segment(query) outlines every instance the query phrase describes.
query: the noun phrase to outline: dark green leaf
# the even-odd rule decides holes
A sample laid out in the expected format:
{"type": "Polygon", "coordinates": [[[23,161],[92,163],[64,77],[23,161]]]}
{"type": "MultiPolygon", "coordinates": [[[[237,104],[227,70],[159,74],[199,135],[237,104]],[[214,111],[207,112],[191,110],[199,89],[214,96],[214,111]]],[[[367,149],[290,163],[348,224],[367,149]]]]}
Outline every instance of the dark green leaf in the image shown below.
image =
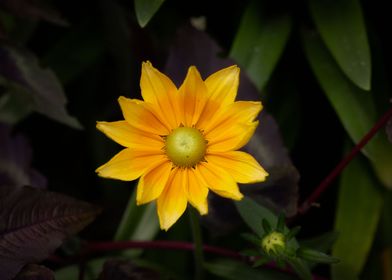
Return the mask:
{"type": "Polygon", "coordinates": [[[29,187],[19,188],[4,186],[0,186],[0,274],[2,279],[7,280],[13,278],[25,264],[30,263],[38,262],[48,257],[50,253],[60,246],[63,240],[69,236],[76,233],[82,229],[94,219],[100,210],[96,207],[92,205],[60,194],[34,189],[29,187]]]}
{"type": "Polygon", "coordinates": [[[141,27],[145,27],[147,24],[158,10],[164,1],[165,0],[134,0],[136,15],[138,22],[141,27]]]}
{"type": "Polygon", "coordinates": [[[271,211],[264,207],[258,204],[249,198],[245,197],[241,201],[235,202],[238,211],[242,218],[249,227],[259,236],[263,236],[266,234],[266,230],[263,227],[262,221],[265,220],[270,223],[276,224],[277,218],[271,211]]]}
{"type": "Polygon", "coordinates": [[[310,270],[308,266],[305,262],[298,258],[296,258],[295,257],[287,260],[287,261],[299,277],[304,280],[310,280],[312,279],[312,275],[310,270]]]}
{"type": "Polygon", "coordinates": [[[261,254],[258,250],[254,249],[244,249],[246,250],[241,250],[240,253],[242,255],[252,257],[256,256],[260,256],[261,254]]]}
{"type": "Polygon", "coordinates": [[[160,275],[155,271],[148,268],[143,267],[139,266],[130,260],[120,259],[110,259],[105,262],[99,277],[99,280],[104,280],[127,279],[136,279],[153,280],[160,279],[160,275]]]}
{"type": "Polygon", "coordinates": [[[241,234],[241,236],[242,237],[246,240],[257,246],[260,246],[261,244],[261,237],[257,237],[256,235],[249,233],[245,233],[241,234]]]}
{"type": "Polygon", "coordinates": [[[333,245],[336,241],[338,238],[339,234],[336,232],[328,232],[319,236],[312,238],[304,240],[300,240],[300,246],[304,246],[305,247],[314,249],[322,252],[326,252],[331,249],[333,245]]]}
{"type": "Polygon", "coordinates": [[[331,53],[347,77],[359,87],[365,90],[370,90],[371,86],[371,62],[370,51],[362,12],[359,0],[342,0],[338,1],[320,0],[309,0],[310,11],[323,40],[331,53]]]}
{"type": "Polygon", "coordinates": [[[392,117],[387,124],[386,128],[386,132],[388,136],[388,140],[392,143],[392,117]]]}
{"type": "MultiPolygon", "coordinates": [[[[159,230],[159,225],[158,220],[156,214],[156,207],[154,203],[146,204],[148,205],[137,206],[136,201],[136,191],[134,191],[127,206],[125,210],[119,226],[118,226],[116,234],[114,239],[118,241],[123,240],[151,240],[158,234],[159,230]]],[[[122,254],[126,255],[131,254],[135,255],[135,250],[131,251],[126,251],[122,254]]]]}
{"type": "Polygon", "coordinates": [[[57,78],[50,69],[42,68],[39,64],[38,60],[33,54],[26,50],[9,46],[2,46],[0,49],[0,53],[1,63],[6,66],[0,69],[0,75],[22,87],[30,93],[34,102],[33,101],[34,110],[43,114],[50,118],[75,128],[81,128],[79,122],[68,114],[65,107],[67,102],[65,94],[60,83],[57,78]]]}
{"type": "Polygon", "coordinates": [[[319,251],[313,250],[314,249],[304,248],[302,247],[297,250],[297,256],[307,261],[318,263],[325,263],[329,264],[338,263],[339,259],[328,255],[319,251]]]}
{"type": "Polygon", "coordinates": [[[270,261],[269,259],[264,257],[260,257],[260,258],[256,260],[253,264],[254,269],[255,268],[263,265],[269,262],[270,261]]]}
{"type": "Polygon", "coordinates": [[[272,230],[270,223],[265,219],[262,219],[262,225],[265,233],[267,234],[271,232],[272,230]]]}
{"type": "Polygon", "coordinates": [[[269,79],[283,51],[289,36],[291,28],[291,18],[288,14],[282,13],[270,13],[262,6],[260,1],[255,0],[250,3],[245,12],[231,49],[230,56],[236,60],[242,67],[244,67],[250,78],[260,91],[265,86],[269,79]]]}
{"type": "Polygon", "coordinates": [[[219,260],[214,262],[205,264],[205,267],[210,273],[219,277],[222,279],[230,279],[234,280],[243,279],[258,279],[281,280],[292,280],[296,278],[286,273],[283,273],[276,270],[264,269],[255,269],[246,265],[246,264],[230,260],[219,260]]]}
{"type": "Polygon", "coordinates": [[[277,231],[282,232],[284,231],[285,223],[285,215],[282,213],[280,213],[278,217],[278,221],[276,227],[277,231]]]}
{"type": "MultiPolygon", "coordinates": [[[[373,127],[378,117],[375,109],[375,104],[373,96],[355,86],[345,77],[324,46],[318,36],[309,32],[304,32],[304,45],[306,54],[312,68],[319,82],[330,102],[334,108],[341,122],[353,141],[356,143],[373,127]]],[[[392,172],[390,172],[392,165],[392,146],[388,141],[385,133],[378,133],[373,138],[362,150],[365,155],[371,160],[373,167],[379,178],[386,187],[392,188],[392,172]]]]}
{"type": "Polygon", "coordinates": [[[288,241],[295,237],[299,232],[301,229],[301,227],[299,226],[295,226],[297,227],[292,228],[286,236],[287,240],[288,241]]]}
{"type": "Polygon", "coordinates": [[[338,264],[333,266],[332,269],[334,279],[357,279],[364,265],[373,242],[381,212],[383,202],[381,188],[376,180],[371,173],[363,158],[355,158],[343,173],[340,184],[339,194],[335,224],[335,230],[339,232],[339,237],[332,250],[333,255],[342,261],[338,264]]]}
{"type": "MultiPolygon", "coordinates": [[[[235,204],[240,215],[245,222],[257,235],[262,236],[266,233],[262,225],[263,218],[271,224],[276,224],[278,220],[277,216],[272,212],[268,209],[252,200],[246,197],[240,201],[236,201],[235,204]]],[[[293,237],[287,244],[288,250],[295,250],[299,247],[297,241],[293,237]]],[[[290,231],[285,225],[283,233],[287,233],[290,231]]]]}

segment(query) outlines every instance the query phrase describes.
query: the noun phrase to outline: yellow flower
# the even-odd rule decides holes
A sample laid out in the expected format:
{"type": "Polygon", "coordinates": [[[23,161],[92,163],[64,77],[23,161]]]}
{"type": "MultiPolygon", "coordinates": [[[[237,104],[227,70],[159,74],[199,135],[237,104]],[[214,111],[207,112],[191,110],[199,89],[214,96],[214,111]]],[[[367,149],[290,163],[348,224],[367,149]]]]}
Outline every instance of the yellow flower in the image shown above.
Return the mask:
{"type": "Polygon", "coordinates": [[[152,66],[149,61],[142,64],[140,87],[144,101],[122,97],[118,100],[125,120],[112,122],[97,122],[97,128],[125,148],[116,155],[108,162],[96,170],[99,176],[127,181],[135,180],[140,177],[137,188],[137,205],[157,200],[157,209],[161,228],[167,230],[176,222],[186,209],[188,200],[203,215],[208,212],[207,195],[210,190],[223,197],[239,200],[243,197],[239,190],[237,183],[252,183],[264,181],[268,174],[251,155],[238,150],[246,144],[254,133],[258,123],[255,119],[262,108],[261,102],[239,101],[235,102],[239,81],[239,67],[233,66],[223,69],[213,74],[203,81],[197,69],[193,66],[189,68],[186,79],[178,90],[170,79],[152,66]]]}

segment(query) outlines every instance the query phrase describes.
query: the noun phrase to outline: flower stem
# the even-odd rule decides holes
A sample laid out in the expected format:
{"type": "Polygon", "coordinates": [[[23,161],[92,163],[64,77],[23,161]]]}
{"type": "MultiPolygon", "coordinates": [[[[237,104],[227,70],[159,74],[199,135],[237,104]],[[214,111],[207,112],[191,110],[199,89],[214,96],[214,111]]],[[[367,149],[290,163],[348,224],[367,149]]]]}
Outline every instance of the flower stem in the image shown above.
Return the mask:
{"type": "Polygon", "coordinates": [[[195,280],[199,280],[203,279],[203,262],[204,264],[203,248],[201,232],[200,224],[199,220],[199,216],[196,209],[192,207],[188,208],[189,213],[191,228],[193,237],[194,245],[194,249],[195,271],[195,280]]]}
{"type": "Polygon", "coordinates": [[[301,205],[298,210],[299,214],[302,214],[308,211],[311,206],[321,195],[331,184],[334,179],[338,176],[351,161],[361,150],[374,136],[381,128],[385,126],[388,121],[392,116],[392,106],[377,122],[371,129],[360,141],[350,152],[330,173],[318,186],[305,201],[301,205]]]}

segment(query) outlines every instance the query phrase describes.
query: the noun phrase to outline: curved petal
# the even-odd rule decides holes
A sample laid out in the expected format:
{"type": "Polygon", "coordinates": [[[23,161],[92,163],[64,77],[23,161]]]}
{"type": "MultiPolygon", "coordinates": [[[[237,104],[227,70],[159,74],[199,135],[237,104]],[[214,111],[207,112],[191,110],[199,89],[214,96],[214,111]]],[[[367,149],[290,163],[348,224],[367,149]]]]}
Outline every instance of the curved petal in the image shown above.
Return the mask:
{"type": "Polygon", "coordinates": [[[208,142],[207,153],[221,152],[235,150],[239,149],[248,143],[250,139],[253,135],[258,124],[258,121],[249,124],[231,125],[225,125],[220,126],[206,134],[205,133],[205,137],[208,142]]]}
{"type": "Polygon", "coordinates": [[[228,172],[233,177],[236,182],[241,183],[252,183],[265,181],[268,174],[260,165],[250,154],[240,151],[231,151],[227,152],[219,152],[221,153],[207,155],[206,158],[207,162],[212,163],[221,167],[228,172]]]}
{"type": "Polygon", "coordinates": [[[245,101],[237,101],[225,107],[221,107],[221,109],[217,112],[203,129],[206,134],[210,131],[214,129],[219,126],[230,126],[240,124],[248,124],[254,121],[257,116],[262,109],[262,105],[261,102],[245,101]]]}
{"type": "Polygon", "coordinates": [[[168,181],[162,193],[159,197],[157,201],[157,208],[160,225],[161,229],[168,230],[180,217],[186,209],[187,203],[186,191],[185,191],[183,170],[178,168],[174,168],[171,173],[168,181]]]}
{"type": "Polygon", "coordinates": [[[188,69],[187,75],[184,81],[179,90],[179,94],[182,100],[182,113],[183,117],[184,125],[190,127],[194,126],[197,122],[200,116],[207,101],[208,96],[207,93],[207,89],[196,67],[192,66],[188,69]]]}
{"type": "Polygon", "coordinates": [[[155,110],[157,114],[160,118],[165,119],[172,129],[178,126],[180,121],[180,115],[178,106],[177,102],[178,96],[177,88],[169,78],[165,75],[153,67],[151,63],[148,61],[142,63],[142,71],[140,83],[141,91],[142,96],[145,102],[153,104],[156,110],[155,110]]]}
{"type": "Polygon", "coordinates": [[[107,178],[116,179],[127,181],[131,181],[136,179],[145,173],[151,166],[155,166],[162,162],[167,161],[167,158],[161,151],[159,155],[155,152],[147,151],[138,151],[128,148],[121,151],[113,157],[110,161],[96,169],[99,176],[107,178]]]}
{"type": "Polygon", "coordinates": [[[205,81],[209,94],[211,99],[219,100],[223,107],[231,103],[235,100],[237,94],[239,82],[239,77],[240,69],[235,65],[228,67],[214,73],[208,77],[205,81]]]}
{"type": "Polygon", "coordinates": [[[114,122],[97,122],[96,128],[107,136],[116,142],[125,147],[131,147],[135,149],[148,150],[162,150],[164,143],[163,139],[159,136],[154,134],[142,131],[133,127],[126,121],[116,121],[114,122]]]}
{"type": "Polygon", "coordinates": [[[221,107],[225,107],[230,104],[234,102],[238,90],[239,80],[239,75],[240,69],[235,65],[228,67],[223,69],[209,76],[204,82],[207,88],[209,98],[208,99],[205,106],[201,116],[196,127],[203,130],[208,125],[211,120],[221,107]]]}
{"type": "Polygon", "coordinates": [[[200,174],[194,169],[188,169],[186,170],[187,174],[187,182],[186,187],[188,201],[192,204],[191,205],[197,209],[202,216],[208,213],[208,201],[207,203],[208,189],[207,185],[204,181],[200,174]]]}
{"type": "Polygon", "coordinates": [[[170,127],[162,122],[153,112],[152,108],[146,103],[142,101],[135,99],[131,99],[121,96],[120,96],[118,100],[123,114],[126,121],[132,126],[143,131],[144,131],[158,135],[167,135],[170,131],[170,127]]]}
{"type": "Polygon", "coordinates": [[[150,170],[140,178],[138,183],[137,190],[137,195],[136,200],[138,205],[144,204],[156,199],[160,196],[169,178],[170,172],[171,174],[172,165],[167,159],[167,161],[155,167],[150,170]]]}
{"type": "Polygon", "coordinates": [[[243,196],[240,192],[237,184],[229,173],[214,163],[210,162],[206,163],[207,162],[203,162],[197,166],[196,171],[201,175],[204,180],[204,183],[207,184],[209,189],[221,196],[235,200],[239,200],[243,198],[243,196]]]}

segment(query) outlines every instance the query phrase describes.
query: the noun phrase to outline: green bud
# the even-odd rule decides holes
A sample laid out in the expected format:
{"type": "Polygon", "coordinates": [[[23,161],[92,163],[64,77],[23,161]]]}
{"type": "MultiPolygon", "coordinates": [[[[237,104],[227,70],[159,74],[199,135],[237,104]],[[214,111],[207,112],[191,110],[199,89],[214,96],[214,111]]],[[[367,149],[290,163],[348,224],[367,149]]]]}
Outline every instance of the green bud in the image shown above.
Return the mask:
{"type": "Polygon", "coordinates": [[[281,233],[276,231],[274,231],[264,236],[261,242],[261,244],[263,249],[265,253],[269,255],[273,254],[276,255],[280,255],[282,251],[286,248],[286,240],[285,235],[281,233]]]}

